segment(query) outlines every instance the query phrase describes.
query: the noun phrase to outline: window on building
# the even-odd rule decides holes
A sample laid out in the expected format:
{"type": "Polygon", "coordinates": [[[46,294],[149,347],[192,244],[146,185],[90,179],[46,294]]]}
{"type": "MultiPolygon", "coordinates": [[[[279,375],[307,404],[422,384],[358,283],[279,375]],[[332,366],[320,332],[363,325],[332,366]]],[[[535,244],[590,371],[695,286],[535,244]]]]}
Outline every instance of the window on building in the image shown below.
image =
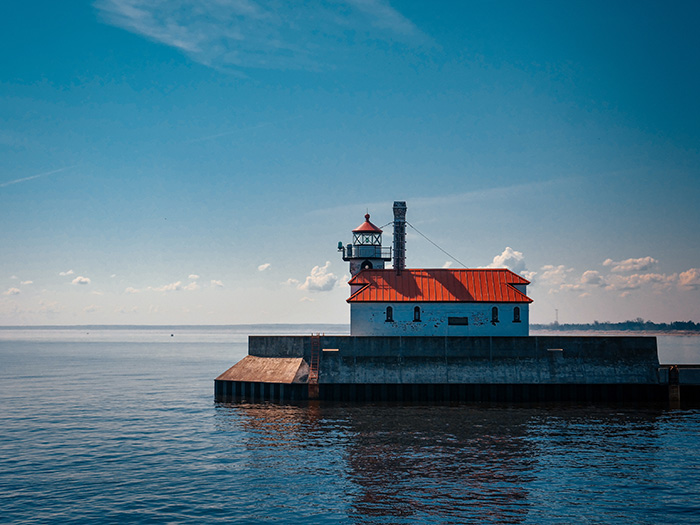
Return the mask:
{"type": "Polygon", "coordinates": [[[498,323],[499,322],[498,315],[498,307],[494,306],[492,309],[492,316],[491,320],[492,324],[498,323]]]}
{"type": "Polygon", "coordinates": [[[515,308],[514,306],[514,311],[513,322],[515,323],[519,323],[521,322],[520,313],[520,308],[516,306],[515,308]]]}
{"type": "Polygon", "coordinates": [[[385,322],[393,322],[393,309],[391,306],[387,306],[386,311],[386,318],[385,322]]]}
{"type": "Polygon", "coordinates": [[[414,309],[414,316],[413,321],[416,322],[421,322],[421,310],[419,306],[415,306],[414,309]]]}
{"type": "Polygon", "coordinates": [[[468,321],[468,317],[448,317],[448,325],[458,325],[465,326],[469,324],[468,321]]]}

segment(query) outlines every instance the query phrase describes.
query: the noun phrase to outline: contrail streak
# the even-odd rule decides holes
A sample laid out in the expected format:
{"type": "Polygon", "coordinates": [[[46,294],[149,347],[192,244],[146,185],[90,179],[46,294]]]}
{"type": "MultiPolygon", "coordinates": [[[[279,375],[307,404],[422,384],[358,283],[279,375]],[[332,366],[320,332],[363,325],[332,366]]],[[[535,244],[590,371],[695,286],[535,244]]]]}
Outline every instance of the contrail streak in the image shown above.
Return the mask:
{"type": "Polygon", "coordinates": [[[31,176],[10,181],[2,183],[0,183],[0,188],[19,183],[27,181],[46,176],[60,172],[76,167],[75,164],[74,166],[70,166],[46,172],[31,176]]]}
{"type": "Polygon", "coordinates": [[[300,114],[289,118],[268,122],[263,122],[256,125],[235,129],[212,135],[188,140],[181,142],[184,144],[191,144],[211,140],[225,136],[270,126],[302,118],[300,114]]]}

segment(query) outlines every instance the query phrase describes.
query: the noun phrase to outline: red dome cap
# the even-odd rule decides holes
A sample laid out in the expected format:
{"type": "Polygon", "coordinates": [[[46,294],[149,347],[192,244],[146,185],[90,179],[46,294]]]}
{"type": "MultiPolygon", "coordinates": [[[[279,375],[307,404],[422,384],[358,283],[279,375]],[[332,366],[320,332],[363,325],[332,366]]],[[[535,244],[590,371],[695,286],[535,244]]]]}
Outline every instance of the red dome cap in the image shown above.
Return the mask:
{"type": "Polygon", "coordinates": [[[366,232],[371,233],[382,233],[382,230],[369,221],[370,215],[368,212],[365,216],[365,222],[352,231],[355,233],[364,233],[366,232]]]}

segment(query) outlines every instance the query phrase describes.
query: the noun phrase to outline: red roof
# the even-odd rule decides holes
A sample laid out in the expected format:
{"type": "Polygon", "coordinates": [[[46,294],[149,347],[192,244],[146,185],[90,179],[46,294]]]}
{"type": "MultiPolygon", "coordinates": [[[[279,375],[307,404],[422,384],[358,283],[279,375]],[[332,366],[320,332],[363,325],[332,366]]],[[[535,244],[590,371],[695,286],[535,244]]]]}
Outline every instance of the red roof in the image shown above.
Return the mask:
{"type": "Polygon", "coordinates": [[[372,233],[382,233],[382,230],[369,221],[370,216],[368,212],[365,216],[365,222],[352,231],[355,233],[363,233],[367,232],[372,233]]]}
{"type": "Polygon", "coordinates": [[[365,285],[347,300],[347,302],[504,302],[529,303],[533,301],[511,285],[516,284],[531,284],[527,280],[507,269],[406,269],[398,276],[393,269],[375,270],[361,271],[348,282],[352,285],[365,285]]]}

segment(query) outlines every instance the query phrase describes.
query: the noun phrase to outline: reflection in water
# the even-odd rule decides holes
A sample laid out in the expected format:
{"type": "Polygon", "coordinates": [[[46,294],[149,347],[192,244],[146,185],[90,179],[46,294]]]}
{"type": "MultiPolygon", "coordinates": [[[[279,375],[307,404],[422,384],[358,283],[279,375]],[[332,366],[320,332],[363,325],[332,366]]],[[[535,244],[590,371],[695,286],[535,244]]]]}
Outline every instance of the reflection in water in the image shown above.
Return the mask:
{"type": "Polygon", "coordinates": [[[466,515],[477,521],[515,522],[527,514],[528,497],[526,487],[533,462],[527,441],[523,439],[527,417],[508,410],[495,412],[466,407],[395,407],[390,413],[371,411],[365,418],[360,414],[353,420],[356,437],[348,451],[349,478],[361,488],[352,508],[357,517],[374,517],[391,516],[415,519],[425,517],[447,521],[461,519],[466,515]]]}
{"type": "MultiPolygon", "coordinates": [[[[599,408],[554,407],[542,408],[468,406],[310,405],[295,406],[261,405],[219,405],[216,428],[223,432],[236,432],[249,455],[247,469],[276,467],[294,478],[295,488],[316,498],[326,490],[339,519],[368,523],[407,521],[515,523],[588,519],[598,521],[636,515],[630,509],[647,507],[638,522],[658,513],[658,521],[668,521],[667,510],[654,499],[639,502],[640,490],[656,490],[671,483],[677,489],[682,472],[668,470],[669,453],[679,453],[666,447],[661,427],[673,415],[665,412],[599,408]]],[[[693,411],[690,435],[697,435],[698,413],[693,411]]]]}

